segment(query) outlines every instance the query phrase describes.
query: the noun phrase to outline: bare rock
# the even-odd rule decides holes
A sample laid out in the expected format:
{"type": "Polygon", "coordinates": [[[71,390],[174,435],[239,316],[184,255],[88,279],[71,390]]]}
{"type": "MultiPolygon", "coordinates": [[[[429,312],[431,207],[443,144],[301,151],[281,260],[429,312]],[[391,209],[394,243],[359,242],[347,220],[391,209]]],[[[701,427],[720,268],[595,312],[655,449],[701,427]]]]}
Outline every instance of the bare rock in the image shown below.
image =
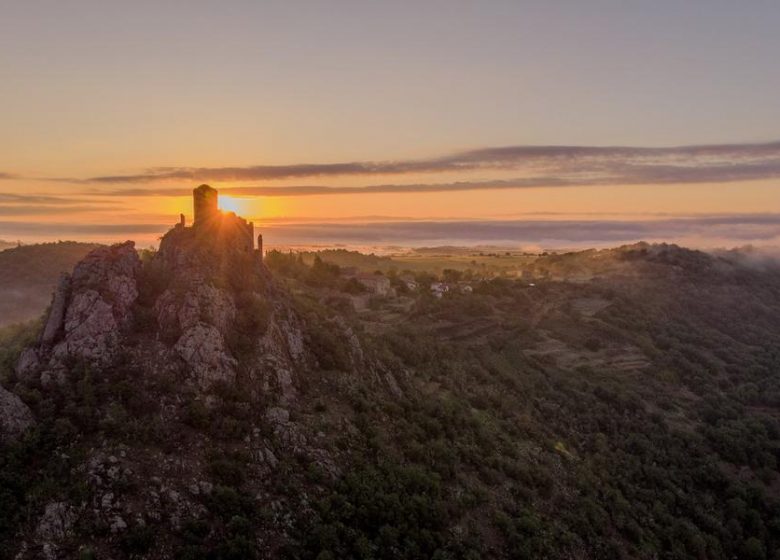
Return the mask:
{"type": "Polygon", "coordinates": [[[236,315],[236,306],[232,299],[225,291],[210,285],[198,278],[190,284],[187,290],[182,293],[176,290],[167,289],[155,304],[158,320],[161,329],[177,329],[183,331],[195,327],[200,323],[206,323],[215,327],[222,332],[226,332],[236,315]]]}
{"type": "Polygon", "coordinates": [[[45,345],[52,344],[61,332],[64,323],[71,284],[71,277],[67,274],[63,274],[60,278],[58,286],[54,294],[52,305],[48,318],[41,337],[41,343],[45,345]]]}
{"type": "Polygon", "coordinates": [[[27,348],[21,353],[15,369],[17,374],[18,375],[23,378],[27,377],[40,369],[40,359],[37,350],[34,348],[27,348]]]}
{"type": "Polygon", "coordinates": [[[118,324],[111,304],[104,300],[97,291],[89,290],[75,294],[68,308],[65,321],[65,334],[62,341],[53,348],[53,358],[57,361],[62,361],[69,356],[76,356],[83,358],[92,363],[105,363],[111,360],[110,351],[116,346],[118,337],[118,324]]]}
{"type": "Polygon", "coordinates": [[[70,536],[72,529],[77,517],[73,508],[65,502],[51,502],[46,505],[43,514],[38,523],[36,530],[36,535],[43,546],[44,553],[47,558],[52,558],[56,557],[56,544],[70,536]]]}
{"type": "Polygon", "coordinates": [[[272,450],[266,447],[263,451],[264,459],[267,464],[273,469],[274,469],[278,466],[279,462],[272,450]]]}
{"type": "Polygon", "coordinates": [[[53,302],[38,345],[23,352],[16,369],[24,377],[43,369],[42,378],[58,377],[57,373],[68,358],[73,357],[98,365],[107,365],[114,359],[122,331],[132,323],[132,307],[138,296],[137,279],[141,264],[133,242],[95,249],[77,264],[71,276],[63,275],[53,297],[53,302]]]}
{"type": "Polygon", "coordinates": [[[288,423],[290,415],[288,410],[280,407],[270,407],[266,412],[266,417],[272,424],[277,425],[284,425],[288,423]]]}
{"type": "Polygon", "coordinates": [[[207,388],[216,381],[228,381],[234,379],[237,362],[228,352],[221,332],[214,327],[204,324],[199,324],[184,332],[174,348],[178,354],[190,369],[198,385],[202,388],[207,388]]]}
{"type": "Polygon", "coordinates": [[[35,420],[31,411],[17,396],[0,386],[0,443],[8,443],[14,441],[19,437],[30,427],[35,424],[35,420]]]}
{"type": "Polygon", "coordinates": [[[178,278],[174,287],[168,289],[160,296],[155,304],[155,309],[160,332],[169,335],[173,332],[176,336],[173,350],[184,363],[198,387],[205,389],[216,381],[228,381],[234,379],[237,362],[226,347],[225,334],[229,332],[236,315],[236,306],[231,295],[224,289],[218,288],[208,283],[197,270],[184,269],[178,271],[178,278]]]}
{"type": "Polygon", "coordinates": [[[138,296],[136,278],[140,268],[140,260],[131,240],[124,243],[106,247],[101,247],[93,251],[75,267],[72,277],[72,285],[74,291],[86,288],[99,289],[103,295],[111,296],[113,306],[120,315],[125,315],[138,296]]]}
{"type": "Polygon", "coordinates": [[[122,517],[117,515],[112,518],[110,525],[110,532],[115,533],[121,532],[127,529],[127,524],[122,517]]]}

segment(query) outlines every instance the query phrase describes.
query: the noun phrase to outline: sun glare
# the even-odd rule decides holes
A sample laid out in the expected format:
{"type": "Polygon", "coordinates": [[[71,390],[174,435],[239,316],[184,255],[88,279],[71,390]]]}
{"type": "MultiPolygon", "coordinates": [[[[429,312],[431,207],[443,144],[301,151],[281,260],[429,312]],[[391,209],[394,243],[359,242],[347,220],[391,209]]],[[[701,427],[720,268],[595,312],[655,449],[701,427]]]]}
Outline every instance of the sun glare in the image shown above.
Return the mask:
{"type": "Polygon", "coordinates": [[[234,212],[238,215],[245,216],[249,213],[250,207],[250,200],[243,198],[226,195],[221,195],[219,198],[219,207],[224,211],[234,212]]]}

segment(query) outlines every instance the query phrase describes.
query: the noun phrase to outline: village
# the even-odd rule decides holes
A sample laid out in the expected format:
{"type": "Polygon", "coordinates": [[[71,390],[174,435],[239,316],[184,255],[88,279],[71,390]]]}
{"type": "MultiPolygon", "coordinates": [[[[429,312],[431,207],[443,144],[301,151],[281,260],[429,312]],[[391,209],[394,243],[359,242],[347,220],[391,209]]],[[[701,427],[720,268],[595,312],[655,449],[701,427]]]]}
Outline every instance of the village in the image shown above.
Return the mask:
{"type": "MultiPolygon", "coordinates": [[[[341,268],[341,275],[348,280],[353,279],[361,285],[369,292],[375,295],[386,297],[393,297],[398,295],[399,284],[406,293],[415,293],[425,289],[426,285],[422,283],[412,274],[404,274],[398,275],[391,279],[379,271],[373,273],[362,272],[355,267],[341,268]]],[[[434,297],[440,298],[449,292],[459,292],[464,294],[473,293],[473,287],[471,282],[461,280],[452,282],[440,281],[433,281],[427,284],[427,288],[434,297]]]]}

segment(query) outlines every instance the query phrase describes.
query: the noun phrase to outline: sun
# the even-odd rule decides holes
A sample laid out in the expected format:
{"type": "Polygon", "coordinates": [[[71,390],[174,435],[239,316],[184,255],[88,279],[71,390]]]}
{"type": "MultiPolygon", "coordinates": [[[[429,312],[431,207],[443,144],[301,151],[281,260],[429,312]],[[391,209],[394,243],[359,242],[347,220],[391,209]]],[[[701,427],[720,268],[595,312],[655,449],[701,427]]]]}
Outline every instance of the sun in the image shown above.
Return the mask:
{"type": "Polygon", "coordinates": [[[250,209],[250,200],[244,198],[227,195],[220,195],[219,200],[219,208],[225,211],[234,212],[235,214],[245,216],[250,209]]]}
{"type": "Polygon", "coordinates": [[[220,195],[218,204],[221,211],[232,212],[246,219],[255,221],[269,218],[280,215],[283,211],[280,202],[272,198],[252,196],[220,195]]]}

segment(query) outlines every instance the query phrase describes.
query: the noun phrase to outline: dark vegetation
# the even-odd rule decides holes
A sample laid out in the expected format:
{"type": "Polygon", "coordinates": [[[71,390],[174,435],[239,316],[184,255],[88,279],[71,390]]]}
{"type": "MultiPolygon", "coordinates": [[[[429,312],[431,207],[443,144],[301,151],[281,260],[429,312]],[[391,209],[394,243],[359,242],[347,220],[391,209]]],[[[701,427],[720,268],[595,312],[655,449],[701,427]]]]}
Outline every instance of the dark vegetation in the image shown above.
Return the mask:
{"type": "MultiPolygon", "coordinates": [[[[437,300],[425,290],[384,299],[358,313],[348,304],[353,294],[339,267],[324,256],[310,259],[271,251],[266,263],[294,294],[320,369],[307,374],[290,414],[298,426],[321,436],[341,468],[333,475],[301,453],[284,453],[281,439],[263,415],[264,397],[231,385],[214,388],[211,406],[178,385],[176,378],[144,371],[132,361],[102,373],[74,363],[64,384],[46,387],[15,379],[9,365],[37,326],[2,330],[0,357],[4,384],[13,388],[37,413],[39,428],[0,455],[0,544],[0,555],[13,548],[15,535],[51,499],[89,500],[89,491],[75,466],[97,440],[126,445],[136,454],[186,455],[213,485],[212,493],[198,497],[206,513],[183,520],[177,530],[133,523],[120,538],[99,527],[80,527],[72,549],[129,559],[170,553],[184,560],[280,557],[326,559],[575,558],[780,559],[780,272],[771,268],[759,270],[677,248],[653,249],[640,246],[608,252],[550,256],[543,263],[545,274],[599,272],[585,284],[538,278],[533,285],[510,278],[481,278],[474,272],[446,272],[451,283],[469,278],[474,293],[452,292],[437,300]],[[280,458],[273,473],[258,472],[243,441],[257,430],[280,458]],[[376,371],[356,370],[334,320],[347,323],[358,336],[376,371]],[[388,374],[400,389],[391,391],[388,374]]],[[[246,300],[238,331],[262,330],[267,309],[246,300]]]]}
{"type": "MultiPolygon", "coordinates": [[[[377,396],[368,390],[352,402],[363,439],[354,469],[321,504],[308,543],[312,556],[325,550],[333,558],[440,558],[500,556],[520,558],[585,556],[599,558],[775,558],[780,544],[780,495],[778,491],[780,355],[780,276],[776,270],[759,271],[674,248],[655,253],[641,247],[615,253],[595,266],[624,271],[628,261],[642,276],[608,275],[585,284],[543,281],[533,288],[522,282],[497,278],[476,283],[473,294],[448,293],[443,299],[420,298],[407,321],[391,323],[374,342],[376,350],[402,377],[407,395],[399,401],[384,399],[377,411],[377,396]],[[624,368],[594,359],[572,369],[556,354],[570,352],[589,356],[633,347],[646,360],[637,367],[624,368]],[[553,354],[536,353],[540,336],[551,336],[566,345],[553,354]],[[602,300],[607,306],[591,316],[576,311],[575,301],[602,300]]],[[[588,267],[581,254],[548,263],[548,270],[588,267]]]]}

